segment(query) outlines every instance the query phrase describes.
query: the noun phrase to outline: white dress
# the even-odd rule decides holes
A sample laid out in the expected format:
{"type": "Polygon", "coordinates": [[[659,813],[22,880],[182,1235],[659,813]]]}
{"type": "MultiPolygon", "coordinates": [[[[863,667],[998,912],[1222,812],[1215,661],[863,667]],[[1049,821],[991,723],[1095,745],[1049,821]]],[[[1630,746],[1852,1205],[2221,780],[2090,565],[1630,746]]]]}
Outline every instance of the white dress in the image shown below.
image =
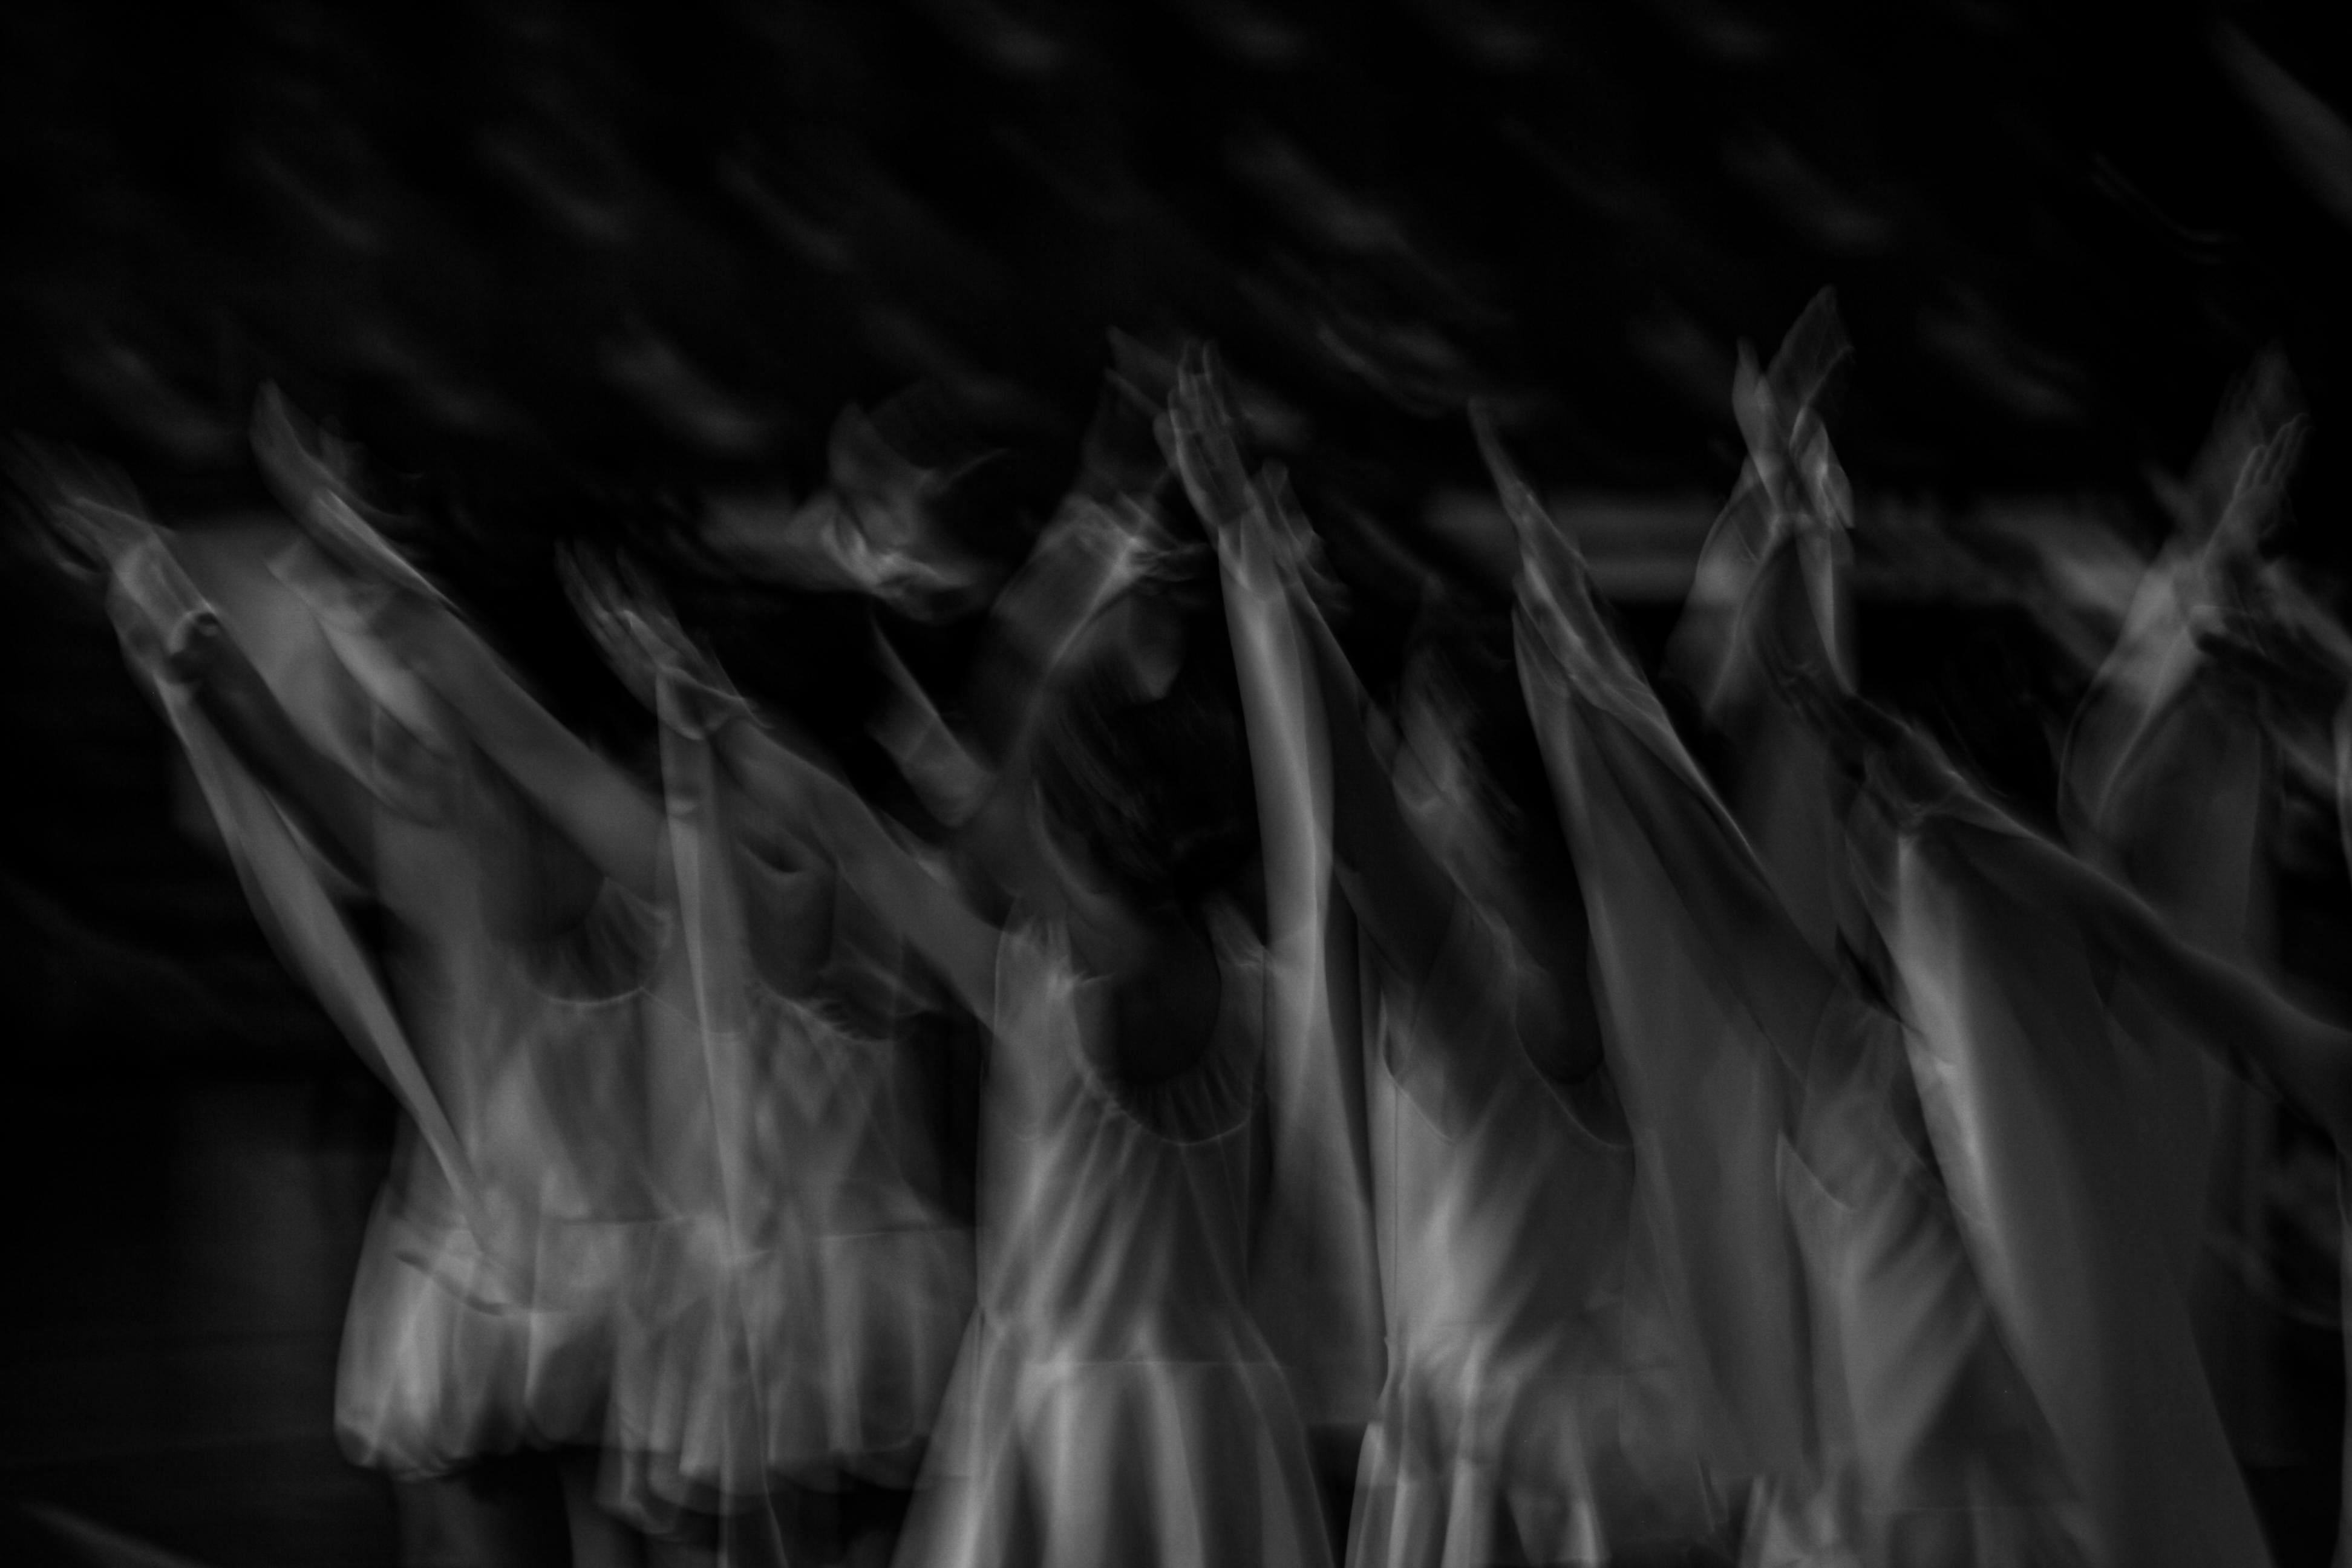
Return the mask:
{"type": "Polygon", "coordinates": [[[763,977],[762,951],[794,940],[796,926],[822,917],[822,881],[759,861],[736,828],[733,795],[704,739],[676,727],[664,736],[672,869],[684,940],[663,984],[647,1086],[663,1207],[659,1259],[633,1290],[618,1382],[608,1498],[631,1518],[660,1529],[685,1508],[721,1513],[752,1505],[780,1481],[824,1486],[850,1476],[887,1485],[908,1485],[937,1411],[971,1305],[971,1236],[928,1195],[929,1131],[909,1104],[909,1052],[897,1041],[866,1037],[824,1005],[787,996],[763,977]]]}
{"type": "Polygon", "coordinates": [[[1078,972],[1058,931],[1038,928],[1007,933],[999,952],[994,1048],[984,1110],[979,1245],[980,1297],[898,1552],[903,1568],[1091,1568],[1111,1563],[1140,1568],[1247,1568],[1329,1562],[1302,1424],[1287,1384],[1250,1313],[1245,1263],[1254,1218],[1264,958],[1229,916],[1218,933],[1224,996],[1213,1038],[1198,1061],[1172,1078],[1146,1087],[1114,1084],[1088,1059],[1081,1032],[1108,1026],[1101,984],[1078,972]]]}
{"type": "Polygon", "coordinates": [[[1364,1447],[1349,1556],[1360,1568],[1606,1562],[1627,1550],[1685,1547],[1717,1535],[1725,1520],[1705,1472],[1696,1403],[1682,1367],[1636,1186],[1635,1153],[1612,1113],[1605,1069],[1570,1090],[1546,1078],[1525,1055],[1511,1016],[1512,940],[1464,900],[1434,975],[1419,997],[1394,996],[1383,1012],[1391,1077],[1375,1142],[1388,1167],[1379,1232],[1388,1265],[1390,1362],[1387,1382],[1364,1447]]]}
{"type": "Polygon", "coordinates": [[[603,1441],[621,1297],[640,1268],[655,1217],[640,1105],[641,999],[664,937],[657,918],[607,883],[573,930],[546,941],[519,941],[494,929],[492,906],[527,901],[538,871],[554,862],[581,869],[426,692],[345,605],[343,583],[303,545],[265,556],[282,531],[189,546],[187,564],[297,731],[367,791],[378,900],[400,933],[387,977],[356,941],[346,908],[356,892],[304,844],[296,816],[270,798],[183,692],[163,692],[265,926],[358,1048],[387,1077],[408,1113],[369,1226],[347,1315],[337,1389],[336,1429],[352,1458],[399,1477],[433,1476],[524,1446],[594,1445],[603,1441]]]}
{"type": "MultiPolygon", "coordinates": [[[[1902,1036],[1893,1018],[1823,972],[1785,997],[1746,989],[1778,980],[1749,975],[1717,944],[1748,931],[1788,943],[1803,936],[1745,838],[1687,757],[1645,683],[1591,617],[1573,620],[1538,574],[1522,602],[1520,669],[1587,896],[1611,1041],[1672,1288],[1668,1297],[1694,1366],[1711,1378],[1702,1410],[1722,1481],[1758,1480],[1744,1550],[1750,1563],[2073,1562],[2077,1554],[2060,1494],[2051,1492],[2048,1432],[2035,1402],[2021,1397],[1977,1272],[1909,1105],[1902,1036]],[[1808,1023],[1785,1004],[1826,1005],[1808,1023]]],[[[1835,901],[1822,899],[1822,925],[1834,925],[1835,901]]]]}
{"type": "Polygon", "coordinates": [[[2192,1335],[2171,1172],[2180,1154],[2145,1113],[2151,1057],[2194,1048],[2169,1028],[2140,1035],[2107,1002],[2098,963],[2062,888],[2038,898],[1981,869],[2018,828],[1958,794],[1906,825],[1888,921],[1935,1145],[2004,1335],[2048,1419],[2055,1450],[2073,1486],[2091,1562],[2124,1563],[2262,1563],[2269,1559],[2242,1476],[2229,1446],[2192,1335]]]}
{"type": "MultiPolygon", "coordinates": [[[[650,1254],[659,1216],[646,1163],[642,1089],[645,993],[662,937],[656,918],[608,883],[580,928],[552,942],[523,943],[497,937],[481,920],[478,834],[420,826],[386,816],[378,832],[384,900],[416,935],[397,973],[410,1026],[470,1159],[474,1190],[457,1193],[405,1134],[368,1231],[346,1324],[338,1392],[338,1434],[355,1460],[401,1475],[440,1474],[477,1457],[526,1447],[604,1443],[623,1301],[650,1254]]],[[[493,806],[473,826],[491,831],[503,816],[493,806]]],[[[452,779],[459,801],[472,799],[475,782],[452,779]]]]}

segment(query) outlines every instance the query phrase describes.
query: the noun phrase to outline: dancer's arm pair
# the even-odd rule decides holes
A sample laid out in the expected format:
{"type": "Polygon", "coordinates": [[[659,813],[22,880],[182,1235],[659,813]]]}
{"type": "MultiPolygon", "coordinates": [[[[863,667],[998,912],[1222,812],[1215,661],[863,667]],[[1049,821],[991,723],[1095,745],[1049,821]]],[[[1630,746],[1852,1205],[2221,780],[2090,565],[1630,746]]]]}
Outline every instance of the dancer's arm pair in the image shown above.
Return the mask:
{"type": "MultiPolygon", "coordinates": [[[[1170,447],[1195,506],[1217,535],[1229,594],[1284,603],[1317,687],[1329,757],[1332,845],[1339,881],[1366,931],[1410,994],[1437,1004],[1433,1016],[1493,1005],[1497,974],[1467,972],[1477,950],[1451,940],[1466,895],[1406,816],[1367,727],[1368,699],[1307,585],[1304,570],[1308,529],[1279,489],[1246,473],[1213,370],[1206,362],[1186,371],[1171,406],[1170,447]]],[[[1583,985],[1565,986],[1539,963],[1512,965],[1515,991],[1507,1003],[1526,1050],[1566,1079],[1580,1077],[1600,1062],[1599,1026],[1583,985]]],[[[1582,943],[1576,941],[1571,963],[1580,964],[1582,943]]]]}

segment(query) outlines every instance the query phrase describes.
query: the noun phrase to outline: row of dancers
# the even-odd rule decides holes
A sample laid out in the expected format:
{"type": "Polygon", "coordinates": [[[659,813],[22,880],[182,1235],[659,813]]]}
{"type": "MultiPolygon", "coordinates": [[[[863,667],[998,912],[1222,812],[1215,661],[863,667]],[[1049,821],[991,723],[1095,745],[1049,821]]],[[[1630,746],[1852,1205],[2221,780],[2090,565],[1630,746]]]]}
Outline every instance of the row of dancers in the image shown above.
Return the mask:
{"type": "MultiPolygon", "coordinates": [[[[908,1498],[903,1523],[862,1548],[933,1565],[1639,1563],[2263,1563],[2270,1556],[2231,1445],[2232,1377],[2200,1305],[2216,1198],[2254,1105],[2283,1098],[2339,1143],[2352,1129],[2352,1034],[2291,1000],[2254,952],[2261,792],[2282,748],[2331,784],[2348,773],[2324,701],[2352,672],[2352,641],[2256,549],[2292,472],[2303,426],[2256,399],[2222,426],[2232,466],[2210,512],[2148,570],[2067,748],[2063,843],[2024,824],[1917,728],[1858,696],[1850,586],[1852,500],[1819,409],[1846,345],[1826,296],[1734,393],[1749,454],[1667,654],[1727,763],[1704,769],[1491,424],[1471,415],[1519,552],[1507,642],[1433,616],[1386,701],[1350,662],[1323,542],[1277,468],[1253,467],[1214,357],[1192,353],[1147,395],[1164,471],[1080,487],[993,598],[966,689],[942,704],[880,643],[889,696],[873,729],[924,821],[878,811],[802,726],[738,687],[641,562],[575,549],[560,575],[590,639],[656,722],[651,755],[609,755],[562,723],[366,499],[349,449],[265,395],[256,451],[293,523],[268,532],[163,529],[100,470],[56,458],[40,473],[51,537],[104,593],[131,668],[172,723],[265,928],[406,1112],[350,1299],[335,1419],[351,1456],[404,1482],[420,1555],[511,1561],[517,1550],[461,1479],[518,1451],[562,1454],[574,1562],[779,1561],[809,1554],[782,1502],[870,1488],[908,1498]],[[974,1219],[959,1209],[912,1040],[943,1009],[985,1032],[974,1219]]],[[[877,592],[965,580],[908,531],[884,536],[844,505],[817,527],[843,576],[877,592]]]]}

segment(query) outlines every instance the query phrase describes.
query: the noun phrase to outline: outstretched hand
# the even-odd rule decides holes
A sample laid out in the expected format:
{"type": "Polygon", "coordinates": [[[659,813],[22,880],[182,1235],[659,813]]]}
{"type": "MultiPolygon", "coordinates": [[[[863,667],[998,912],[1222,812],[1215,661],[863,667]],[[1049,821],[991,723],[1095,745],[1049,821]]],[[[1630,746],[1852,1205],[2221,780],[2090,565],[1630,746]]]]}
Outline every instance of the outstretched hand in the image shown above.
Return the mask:
{"type": "Polygon", "coordinates": [[[316,425],[298,410],[275,384],[264,384],[257,395],[250,438],[263,478],[288,510],[299,514],[323,491],[356,503],[359,457],[355,447],[316,425]]]}
{"type": "Polygon", "coordinates": [[[1222,363],[1212,349],[1187,355],[1167,411],[1156,426],[1163,450],[1183,483],[1189,500],[1213,538],[1223,542],[1256,502],[1239,442],[1240,424],[1222,363]]]}
{"type": "Polygon", "coordinates": [[[34,501],[40,539],[49,557],[70,575],[95,587],[110,577],[119,560],[157,533],[135,489],[121,473],[77,453],[19,440],[11,455],[11,469],[19,488],[34,501]]]}
{"type": "Polygon", "coordinates": [[[1327,619],[1339,619],[1349,601],[1345,585],[1330,568],[1321,542],[1291,487],[1286,468],[1271,463],[1260,474],[1260,489],[1263,504],[1259,510],[1273,565],[1285,585],[1295,595],[1303,595],[1327,619]]]}
{"type": "Polygon", "coordinates": [[[1734,387],[1734,410],[1753,460],[1768,468],[1789,463],[1809,422],[1819,423],[1819,405],[1832,378],[1852,352],[1831,289],[1817,294],[1786,334],[1768,370],[1759,370],[1752,351],[1742,346],[1734,387]]]}
{"type": "Polygon", "coordinates": [[[2231,496],[2215,528],[2209,549],[2221,554],[2249,552],[2277,520],[2308,433],[2308,419],[2298,414],[2268,438],[2253,445],[2241,461],[2231,496]]]}
{"type": "Polygon", "coordinates": [[[177,681],[195,680],[213,665],[222,647],[222,623],[172,556],[165,531],[150,520],[135,489],[121,472],[72,453],[18,443],[13,464],[18,485],[36,501],[41,538],[51,556],[71,577],[106,594],[120,629],[140,663],[177,681]]]}
{"type": "Polygon", "coordinates": [[[1523,570],[1535,569],[1547,590],[1556,593],[1586,584],[1587,567],[1575,540],[1549,513],[1504,445],[1493,421],[1491,410],[1482,402],[1472,402],[1468,415],[1481,453],[1519,542],[1523,570]]]}
{"type": "Polygon", "coordinates": [[[1742,344],[1733,391],[1734,412],[1748,447],[1750,471],[1764,489],[1775,511],[1798,525],[1850,524],[1852,499],[1828,439],[1821,405],[1832,378],[1852,353],[1832,291],[1817,294],[1784,338],[1768,371],[1759,367],[1752,350],[1742,344]]]}
{"type": "Polygon", "coordinates": [[[632,596],[623,584],[619,566],[614,560],[576,543],[559,547],[555,560],[557,577],[574,613],[614,672],[636,697],[650,708],[656,703],[659,668],[653,651],[653,641],[639,617],[632,596]]]}
{"type": "Polygon", "coordinates": [[[698,732],[709,733],[729,719],[748,712],[748,706],[706,650],[695,643],[677,620],[657,582],[627,557],[598,555],[575,545],[558,553],[558,571],[568,599],[614,671],[648,707],[660,708],[665,689],[687,706],[679,717],[698,732]]]}
{"type": "Polygon", "coordinates": [[[446,599],[366,515],[368,509],[357,488],[358,448],[310,423],[273,384],[264,384],[257,399],[251,442],[265,479],[289,511],[320,546],[341,564],[398,592],[414,595],[448,607],[446,599]]]}

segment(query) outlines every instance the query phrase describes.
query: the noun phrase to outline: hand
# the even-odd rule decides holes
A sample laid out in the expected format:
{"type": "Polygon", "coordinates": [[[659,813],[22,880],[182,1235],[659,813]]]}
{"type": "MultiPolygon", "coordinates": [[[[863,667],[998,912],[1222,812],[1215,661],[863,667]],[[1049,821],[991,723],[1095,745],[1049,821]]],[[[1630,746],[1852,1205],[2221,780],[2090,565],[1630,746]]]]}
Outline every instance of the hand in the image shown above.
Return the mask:
{"type": "Polygon", "coordinates": [[[11,469],[20,488],[36,504],[41,541],[50,558],[71,576],[93,585],[107,580],[123,556],[158,534],[132,486],[120,472],[68,450],[39,446],[19,439],[11,455],[11,469]]]}
{"type": "Polygon", "coordinates": [[[1751,347],[1743,341],[1739,348],[1732,397],[1734,414],[1748,449],[1748,459],[1759,478],[1777,498],[1786,439],[1786,416],[1772,385],[1759,365],[1751,347]]]}
{"type": "Polygon", "coordinates": [[[108,597],[110,613],[138,664],[180,685],[198,683],[215,667],[226,642],[220,617],[182,570],[161,531],[151,530],[142,539],[115,559],[108,597]]]}
{"type": "Polygon", "coordinates": [[[2242,460],[2232,490],[2209,545],[2209,553],[2225,555],[2247,552],[2273,524],[2299,459],[2308,431],[2308,420],[2299,415],[2291,419],[2272,437],[2254,446],[2242,460]]]}
{"type": "Polygon", "coordinates": [[[677,704],[664,715],[695,735],[708,735],[751,710],[712,658],[681,626],[656,579],[626,557],[604,557],[573,546],[558,553],[558,571],[568,597],[615,673],[648,706],[663,712],[665,701],[677,704]]]}
{"type": "Polygon", "coordinates": [[[1468,410],[1475,436],[1507,515],[1519,540],[1523,562],[1542,568],[1549,584],[1555,589],[1585,583],[1586,566],[1573,539],[1549,514],[1505,447],[1486,404],[1474,401],[1468,410]]]}
{"type": "Polygon", "coordinates": [[[1213,538],[1221,539],[1247,515],[1256,501],[1237,437],[1239,424],[1222,364],[1212,351],[1203,351],[1180,369],[1177,387],[1170,400],[1168,413],[1157,426],[1162,448],[1180,476],[1191,501],[1213,538]]]}
{"type": "Polygon", "coordinates": [[[2159,482],[2157,488],[2182,536],[2191,540],[2206,539],[2229,510],[2249,458],[2299,418],[2303,397],[2284,356],[2274,346],[2260,355],[2226,390],[2210,434],[2192,462],[2183,483],[2159,482]]]}
{"type": "Polygon", "coordinates": [[[1176,366],[1116,330],[1109,334],[1115,363],[1106,374],[1093,419],[1082,441],[1075,490],[1097,500],[1126,493],[1146,493],[1156,489],[1167,470],[1165,458],[1157,442],[1154,427],[1173,391],[1176,366]]]}
{"type": "Polygon", "coordinates": [[[1815,528],[1849,529],[1853,526],[1852,489],[1817,411],[1809,407],[1800,413],[1791,433],[1790,450],[1795,470],[1806,504],[1801,523],[1815,528]]]}
{"type": "Polygon", "coordinates": [[[293,517],[322,549],[350,570],[362,573],[394,589],[447,605],[446,598],[372,521],[356,484],[359,458],[354,447],[309,424],[274,385],[265,385],[257,397],[251,441],[265,479],[293,517]]]}
{"type": "Polygon", "coordinates": [[[578,544],[566,544],[558,549],[555,560],[558,579],[579,620],[613,671],[639,700],[651,709],[658,700],[658,669],[635,618],[613,562],[578,544]]]}
{"type": "Polygon", "coordinates": [[[320,492],[338,495],[353,503],[358,503],[357,475],[360,457],[355,447],[317,426],[299,412],[274,384],[265,384],[257,396],[250,439],[264,479],[289,511],[299,516],[320,492]]]}
{"type": "Polygon", "coordinates": [[[1268,465],[1261,478],[1265,504],[1262,510],[1269,525],[1266,532],[1275,567],[1290,591],[1305,595],[1328,621],[1344,617],[1348,596],[1345,585],[1330,570],[1321,541],[1306,516],[1290,486],[1286,471],[1278,465],[1268,465]]]}
{"type": "Polygon", "coordinates": [[[1829,452],[1819,406],[1825,387],[1851,351],[1831,290],[1818,293],[1786,335],[1768,372],[1759,370],[1751,349],[1742,344],[1733,393],[1734,411],[1748,448],[1750,463],[1777,507],[1789,505],[1785,488],[1792,477],[1801,482],[1822,521],[1843,518],[1850,509],[1840,505],[1844,481],[1829,452]]]}

